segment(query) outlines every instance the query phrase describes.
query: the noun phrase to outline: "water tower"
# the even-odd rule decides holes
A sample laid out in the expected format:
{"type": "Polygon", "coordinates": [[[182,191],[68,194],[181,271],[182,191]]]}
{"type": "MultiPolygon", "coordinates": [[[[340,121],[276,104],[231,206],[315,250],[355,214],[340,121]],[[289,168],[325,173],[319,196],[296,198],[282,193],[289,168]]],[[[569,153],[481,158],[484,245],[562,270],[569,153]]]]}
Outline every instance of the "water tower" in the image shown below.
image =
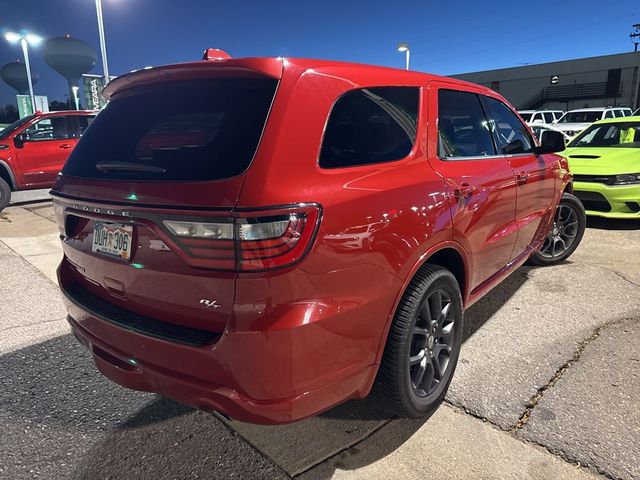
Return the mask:
{"type": "Polygon", "coordinates": [[[53,69],[60,74],[68,81],[69,91],[69,104],[73,105],[74,99],[73,86],[77,87],[79,81],[83,74],[90,72],[95,66],[97,59],[97,54],[95,50],[85,42],[81,40],[73,38],[68,35],[63,37],[53,38],[45,41],[41,49],[43,60],[53,69]]]}
{"type": "MultiPolygon", "coordinates": [[[[0,76],[4,81],[6,83],[16,90],[18,94],[27,95],[29,94],[29,89],[25,64],[20,62],[14,62],[3,65],[0,69],[0,76]]],[[[38,76],[32,70],[32,84],[36,84],[38,81],[38,76]]]]}

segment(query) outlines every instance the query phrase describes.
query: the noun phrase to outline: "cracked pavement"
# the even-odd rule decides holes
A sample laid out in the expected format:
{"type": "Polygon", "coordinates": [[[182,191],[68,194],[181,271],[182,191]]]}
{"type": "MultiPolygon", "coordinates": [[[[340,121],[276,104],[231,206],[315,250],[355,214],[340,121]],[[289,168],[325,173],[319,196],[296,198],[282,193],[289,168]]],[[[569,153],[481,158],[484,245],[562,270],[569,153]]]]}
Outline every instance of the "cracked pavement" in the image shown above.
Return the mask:
{"type": "Polygon", "coordinates": [[[366,402],[351,402],[299,423],[274,427],[249,425],[190,409],[152,394],[129,391],[111,383],[98,374],[87,353],[69,333],[59,293],[52,281],[59,252],[50,238],[57,233],[49,203],[25,203],[0,213],[0,263],[4,275],[0,287],[0,470],[0,479],[43,478],[303,478],[481,478],[584,479],[589,478],[640,479],[640,289],[640,224],[591,220],[582,244],[568,262],[552,268],[522,267],[466,313],[464,344],[456,374],[445,403],[431,418],[419,420],[391,419],[366,402]]]}

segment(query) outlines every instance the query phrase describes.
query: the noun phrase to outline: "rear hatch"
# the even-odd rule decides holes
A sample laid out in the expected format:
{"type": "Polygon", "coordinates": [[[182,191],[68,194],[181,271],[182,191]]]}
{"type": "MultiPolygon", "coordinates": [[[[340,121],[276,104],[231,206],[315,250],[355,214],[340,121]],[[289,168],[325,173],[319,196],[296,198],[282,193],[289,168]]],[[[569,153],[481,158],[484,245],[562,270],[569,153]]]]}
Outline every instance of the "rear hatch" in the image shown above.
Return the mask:
{"type": "Polygon", "coordinates": [[[110,87],[111,100],[84,135],[67,162],[52,192],[63,241],[65,257],[60,269],[61,286],[68,296],[88,310],[116,323],[128,319],[146,334],[175,334],[177,342],[189,337],[189,331],[179,331],[172,327],[192,329],[196,332],[222,332],[232,313],[237,262],[235,251],[235,220],[231,214],[239,196],[245,172],[256,153],[278,84],[275,64],[268,73],[234,67],[212,68],[208,61],[125,76],[110,87]]]}

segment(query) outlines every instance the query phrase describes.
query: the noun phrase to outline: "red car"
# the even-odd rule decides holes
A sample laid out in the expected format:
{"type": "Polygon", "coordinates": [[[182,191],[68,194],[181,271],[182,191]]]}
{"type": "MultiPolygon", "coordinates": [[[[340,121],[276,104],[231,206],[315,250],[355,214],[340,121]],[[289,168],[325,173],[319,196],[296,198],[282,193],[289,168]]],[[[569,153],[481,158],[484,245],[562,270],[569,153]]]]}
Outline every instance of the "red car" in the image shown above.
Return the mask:
{"type": "Polygon", "coordinates": [[[272,58],[232,59],[216,52],[201,61],[155,68],[124,75],[110,83],[104,93],[110,100],[72,154],[52,191],[65,253],[58,274],[74,335],[89,349],[100,372],[128,388],[155,392],[200,408],[256,423],[284,423],[311,416],[349,399],[365,397],[372,391],[392,413],[414,417],[428,414],[442,401],[452,376],[462,341],[463,312],[527,260],[546,265],[566,259],[579,244],[585,225],[584,210],[572,195],[567,161],[552,153],[565,148],[561,133],[549,132],[540,145],[506,100],[489,89],[448,78],[389,68],[316,60],[272,58]]]}
{"type": "Polygon", "coordinates": [[[91,111],[59,111],[46,113],[38,113],[23,118],[0,130],[0,212],[9,204],[12,191],[38,189],[51,187],[78,140],[95,117],[96,113],[91,111]]]}

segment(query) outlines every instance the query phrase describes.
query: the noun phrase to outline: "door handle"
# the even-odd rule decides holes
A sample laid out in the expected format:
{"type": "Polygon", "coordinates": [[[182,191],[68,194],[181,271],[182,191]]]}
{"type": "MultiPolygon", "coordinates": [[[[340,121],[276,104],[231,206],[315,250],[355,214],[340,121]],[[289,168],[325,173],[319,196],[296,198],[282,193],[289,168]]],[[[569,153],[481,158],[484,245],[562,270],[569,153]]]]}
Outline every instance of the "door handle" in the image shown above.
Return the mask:
{"type": "Polygon", "coordinates": [[[72,145],[70,144],[63,144],[59,145],[59,148],[62,149],[68,149],[72,148],[72,145]]]}
{"type": "Polygon", "coordinates": [[[472,186],[467,183],[462,183],[462,184],[454,189],[454,194],[456,197],[463,198],[468,198],[472,196],[477,190],[476,187],[472,186]]]}
{"type": "Polygon", "coordinates": [[[526,183],[527,183],[529,177],[529,173],[523,171],[518,174],[516,174],[516,181],[518,185],[522,185],[526,183]]]}

